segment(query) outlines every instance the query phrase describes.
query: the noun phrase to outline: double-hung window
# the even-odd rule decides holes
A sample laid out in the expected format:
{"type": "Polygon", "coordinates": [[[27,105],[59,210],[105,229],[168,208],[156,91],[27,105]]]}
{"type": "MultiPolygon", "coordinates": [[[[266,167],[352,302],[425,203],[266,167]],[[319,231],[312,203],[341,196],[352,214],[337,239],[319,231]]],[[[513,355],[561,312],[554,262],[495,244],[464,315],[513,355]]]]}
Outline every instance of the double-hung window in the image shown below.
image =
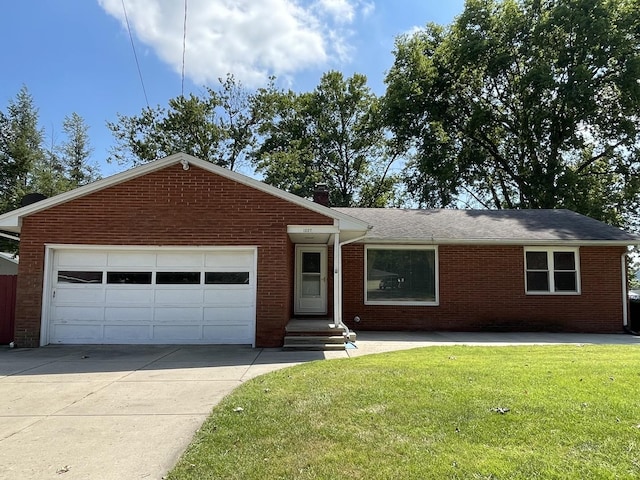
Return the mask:
{"type": "Polygon", "coordinates": [[[525,249],[525,271],[526,293],[531,294],[580,294],[579,260],[578,249],[558,248],[540,248],[530,247],[525,249]]]}

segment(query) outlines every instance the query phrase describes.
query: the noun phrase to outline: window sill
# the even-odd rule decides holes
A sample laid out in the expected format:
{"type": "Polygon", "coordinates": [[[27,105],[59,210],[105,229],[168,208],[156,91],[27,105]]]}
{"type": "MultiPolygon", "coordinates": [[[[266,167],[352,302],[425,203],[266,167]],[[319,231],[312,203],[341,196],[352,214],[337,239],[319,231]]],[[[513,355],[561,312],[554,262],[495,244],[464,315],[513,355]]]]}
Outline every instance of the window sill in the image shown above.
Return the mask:
{"type": "Polygon", "coordinates": [[[380,306],[418,306],[435,307],[439,306],[439,301],[427,302],[403,301],[365,301],[364,303],[365,305],[380,306]]]}
{"type": "Polygon", "coordinates": [[[539,292],[535,291],[533,292],[526,292],[524,293],[528,296],[577,296],[581,295],[581,292],[545,292],[541,291],[539,292]]]}

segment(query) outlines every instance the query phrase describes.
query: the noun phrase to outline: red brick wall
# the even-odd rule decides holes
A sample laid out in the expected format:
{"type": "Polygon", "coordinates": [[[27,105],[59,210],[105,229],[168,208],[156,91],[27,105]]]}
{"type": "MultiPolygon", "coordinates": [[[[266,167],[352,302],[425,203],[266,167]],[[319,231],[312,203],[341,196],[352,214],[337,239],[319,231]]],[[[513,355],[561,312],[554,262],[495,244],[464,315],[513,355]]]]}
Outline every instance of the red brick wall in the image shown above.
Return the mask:
{"type": "Polygon", "coordinates": [[[284,328],[292,313],[294,263],[293,248],[285,228],[291,224],[332,224],[334,220],[278,198],[195,167],[185,172],[180,165],[174,165],[71,201],[25,218],[22,226],[15,331],[16,344],[30,348],[39,344],[45,244],[146,245],[220,246],[225,245],[258,246],[256,346],[273,347],[283,344],[284,328]]]}
{"type": "Polygon", "coordinates": [[[523,246],[461,246],[443,245],[438,248],[439,264],[439,306],[396,306],[364,305],[364,245],[358,244],[345,246],[343,253],[344,291],[343,318],[348,325],[356,330],[476,331],[489,330],[521,331],[610,332],[621,332],[623,327],[621,275],[621,256],[626,250],[622,247],[581,247],[579,251],[581,278],[581,295],[573,296],[539,295],[525,295],[523,246]],[[356,314],[362,319],[358,325],[352,321],[356,314]]]}

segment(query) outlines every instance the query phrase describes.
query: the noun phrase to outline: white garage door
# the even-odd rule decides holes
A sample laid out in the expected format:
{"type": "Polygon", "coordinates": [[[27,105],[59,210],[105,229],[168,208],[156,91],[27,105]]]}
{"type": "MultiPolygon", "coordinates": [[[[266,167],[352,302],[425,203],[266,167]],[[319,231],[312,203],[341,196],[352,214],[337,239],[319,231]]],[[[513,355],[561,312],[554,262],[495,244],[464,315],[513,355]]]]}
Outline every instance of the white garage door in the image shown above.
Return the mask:
{"type": "Polygon", "coordinates": [[[47,312],[49,344],[140,344],[144,343],[167,344],[254,344],[256,283],[255,266],[256,248],[201,250],[149,249],[125,250],[74,249],[53,249],[50,278],[50,305],[47,312]]]}

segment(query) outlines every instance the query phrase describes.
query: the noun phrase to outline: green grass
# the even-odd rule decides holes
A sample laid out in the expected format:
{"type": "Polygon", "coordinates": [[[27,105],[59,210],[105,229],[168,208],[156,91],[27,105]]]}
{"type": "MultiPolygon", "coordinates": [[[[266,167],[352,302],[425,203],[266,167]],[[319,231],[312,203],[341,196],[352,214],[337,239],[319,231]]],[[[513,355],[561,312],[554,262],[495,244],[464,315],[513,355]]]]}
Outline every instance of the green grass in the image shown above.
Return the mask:
{"type": "Polygon", "coordinates": [[[350,359],[314,362],[266,375],[244,384],[216,407],[168,479],[570,479],[640,479],[640,347],[629,346],[457,347],[433,347],[350,359]],[[510,410],[501,414],[499,408],[510,410]]]}

